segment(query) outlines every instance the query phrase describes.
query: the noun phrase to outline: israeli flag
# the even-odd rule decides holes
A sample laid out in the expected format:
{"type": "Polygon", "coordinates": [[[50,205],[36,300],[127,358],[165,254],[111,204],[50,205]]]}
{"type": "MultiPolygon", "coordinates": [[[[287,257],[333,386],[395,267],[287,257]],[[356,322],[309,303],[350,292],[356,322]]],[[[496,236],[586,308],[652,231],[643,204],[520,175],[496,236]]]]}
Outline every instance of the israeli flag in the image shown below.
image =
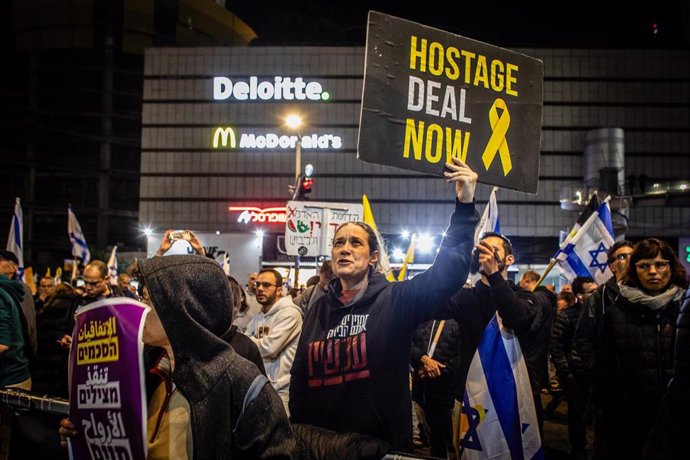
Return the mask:
{"type": "Polygon", "coordinates": [[[481,218],[477,225],[475,230],[474,241],[476,245],[484,233],[491,232],[500,233],[500,224],[498,214],[498,209],[497,205],[496,194],[498,187],[493,187],[489,200],[485,208],[481,218]]]}
{"type": "Polygon", "coordinates": [[[607,257],[608,249],[615,243],[610,209],[607,198],[577,231],[577,232],[556,255],[557,264],[563,275],[570,281],[579,276],[591,276],[599,284],[604,284],[613,274],[608,268],[607,257]]]}
{"type": "Polygon", "coordinates": [[[90,260],[90,253],[85,240],[82,230],[71,206],[72,205],[68,205],[68,233],[71,245],[71,251],[74,258],[81,260],[83,265],[87,265],[90,260]]]}
{"type": "MultiPolygon", "coordinates": [[[[474,240],[474,244],[476,245],[484,234],[488,232],[500,233],[500,223],[498,215],[498,210],[496,196],[496,192],[498,191],[498,187],[493,187],[493,188],[486,206],[480,219],[475,229],[474,240]]],[[[475,285],[481,278],[481,273],[475,273],[474,275],[470,274],[467,281],[472,285],[475,285]]]]}
{"type": "Polygon", "coordinates": [[[118,285],[118,266],[116,253],[117,249],[117,244],[112,249],[110,257],[107,264],[109,281],[110,285],[118,285]]]}
{"type": "Polygon", "coordinates": [[[457,435],[460,458],[468,460],[483,459],[544,459],[534,403],[527,369],[517,337],[510,330],[503,327],[500,316],[496,314],[488,324],[470,366],[461,407],[460,421],[457,435]]]}
{"type": "Polygon", "coordinates": [[[20,198],[16,197],[15,205],[10,228],[6,246],[6,250],[10,251],[15,254],[19,262],[17,275],[18,279],[23,280],[24,272],[23,249],[22,245],[23,231],[23,214],[20,201],[20,198]]]}

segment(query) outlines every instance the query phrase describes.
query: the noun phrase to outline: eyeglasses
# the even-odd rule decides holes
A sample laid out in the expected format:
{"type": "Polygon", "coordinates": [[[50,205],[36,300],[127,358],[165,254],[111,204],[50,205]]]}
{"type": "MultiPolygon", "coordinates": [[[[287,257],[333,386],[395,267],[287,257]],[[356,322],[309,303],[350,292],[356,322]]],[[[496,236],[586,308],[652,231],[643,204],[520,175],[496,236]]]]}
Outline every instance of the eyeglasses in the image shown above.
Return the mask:
{"type": "Polygon", "coordinates": [[[97,286],[103,282],[103,280],[91,281],[83,280],[85,285],[91,286],[93,287],[97,286]]]}
{"type": "Polygon", "coordinates": [[[616,261],[617,260],[626,260],[630,258],[631,253],[622,253],[615,256],[616,261]]]}
{"type": "Polygon", "coordinates": [[[639,262],[635,264],[638,269],[644,271],[649,271],[653,265],[657,272],[663,272],[669,269],[671,263],[667,260],[660,260],[653,263],[649,262],[639,262]]]}
{"type": "Polygon", "coordinates": [[[259,288],[258,287],[260,286],[266,289],[267,289],[272,286],[276,286],[277,287],[278,285],[267,282],[255,282],[255,287],[259,288]]]}

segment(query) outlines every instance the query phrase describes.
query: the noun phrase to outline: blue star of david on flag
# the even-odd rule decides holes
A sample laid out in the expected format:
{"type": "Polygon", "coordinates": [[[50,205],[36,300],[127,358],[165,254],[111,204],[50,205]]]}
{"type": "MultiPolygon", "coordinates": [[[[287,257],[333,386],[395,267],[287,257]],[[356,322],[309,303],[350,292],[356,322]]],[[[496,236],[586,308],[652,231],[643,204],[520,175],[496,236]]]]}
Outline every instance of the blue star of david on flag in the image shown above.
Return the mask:
{"type": "Polygon", "coordinates": [[[591,276],[597,284],[604,284],[612,275],[607,264],[607,256],[608,248],[614,244],[614,234],[609,205],[607,199],[587,219],[572,237],[562,247],[555,256],[558,266],[565,277],[571,281],[578,276],[591,276]]]}
{"type": "Polygon", "coordinates": [[[605,246],[603,242],[601,242],[596,249],[588,251],[592,259],[589,265],[590,268],[598,268],[603,274],[607,267],[607,261],[606,256],[609,248],[605,246]],[[603,253],[604,255],[604,261],[599,263],[599,255],[603,253]]]}

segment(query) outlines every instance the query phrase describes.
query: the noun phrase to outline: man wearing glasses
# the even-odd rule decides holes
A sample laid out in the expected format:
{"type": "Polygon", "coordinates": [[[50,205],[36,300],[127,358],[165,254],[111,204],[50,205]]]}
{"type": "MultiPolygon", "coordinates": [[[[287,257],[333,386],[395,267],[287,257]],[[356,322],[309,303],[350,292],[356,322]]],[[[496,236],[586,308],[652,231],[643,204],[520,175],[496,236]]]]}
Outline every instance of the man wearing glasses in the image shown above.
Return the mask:
{"type": "Polygon", "coordinates": [[[268,378],[282,400],[286,411],[289,416],[288,405],[289,395],[290,371],[293,363],[302,326],[302,317],[301,310],[293,302],[291,296],[282,296],[283,276],[274,269],[264,269],[259,272],[255,284],[256,299],[263,308],[252,318],[247,327],[246,333],[258,347],[263,360],[268,378]]]}
{"type": "Polygon", "coordinates": [[[104,299],[114,297],[124,297],[122,290],[116,285],[109,285],[108,268],[106,264],[99,260],[92,260],[85,268],[83,273],[84,289],[84,296],[75,302],[66,318],[66,326],[65,333],[62,338],[58,341],[61,346],[68,348],[71,344],[71,333],[74,326],[74,317],[77,309],[82,306],[104,299]]]}
{"type": "Polygon", "coordinates": [[[613,275],[608,281],[597,288],[583,303],[584,307],[583,312],[586,312],[593,326],[593,337],[596,337],[604,314],[620,295],[619,285],[623,283],[627,275],[629,259],[633,251],[633,243],[626,240],[621,240],[611,246],[607,254],[607,263],[609,268],[613,275]]]}

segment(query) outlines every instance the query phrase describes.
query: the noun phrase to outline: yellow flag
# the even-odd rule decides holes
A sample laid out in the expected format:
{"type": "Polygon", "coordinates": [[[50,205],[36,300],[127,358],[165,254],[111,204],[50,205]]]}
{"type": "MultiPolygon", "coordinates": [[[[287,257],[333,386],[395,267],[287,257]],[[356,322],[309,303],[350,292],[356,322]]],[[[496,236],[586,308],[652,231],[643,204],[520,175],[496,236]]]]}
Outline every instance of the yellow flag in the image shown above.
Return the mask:
{"type": "Polygon", "coordinates": [[[32,267],[26,267],[24,270],[24,274],[23,279],[24,283],[28,285],[31,291],[32,295],[36,295],[37,289],[35,284],[34,277],[32,267]]]}
{"type": "Polygon", "coordinates": [[[374,219],[370,204],[366,194],[363,194],[362,198],[363,206],[363,217],[364,223],[368,224],[374,231],[378,232],[374,219]]]}
{"type": "MultiPolygon", "coordinates": [[[[373,229],[376,234],[379,241],[379,245],[382,246],[383,242],[379,232],[376,225],[369,201],[366,195],[364,193],[362,197],[363,207],[363,221],[367,224],[373,229]]],[[[379,252],[383,262],[382,267],[390,267],[388,261],[388,257],[384,247],[380,247],[379,252]]],[[[387,279],[392,282],[396,281],[395,277],[390,268],[385,274],[387,279]]]]}
{"type": "Polygon", "coordinates": [[[412,233],[410,244],[409,246],[402,266],[398,274],[398,281],[402,281],[406,279],[407,268],[408,264],[414,263],[414,255],[416,239],[416,233],[412,233]]]}
{"type": "Polygon", "coordinates": [[[50,267],[48,267],[44,276],[45,277],[51,277],[51,271],[50,267]]]}

